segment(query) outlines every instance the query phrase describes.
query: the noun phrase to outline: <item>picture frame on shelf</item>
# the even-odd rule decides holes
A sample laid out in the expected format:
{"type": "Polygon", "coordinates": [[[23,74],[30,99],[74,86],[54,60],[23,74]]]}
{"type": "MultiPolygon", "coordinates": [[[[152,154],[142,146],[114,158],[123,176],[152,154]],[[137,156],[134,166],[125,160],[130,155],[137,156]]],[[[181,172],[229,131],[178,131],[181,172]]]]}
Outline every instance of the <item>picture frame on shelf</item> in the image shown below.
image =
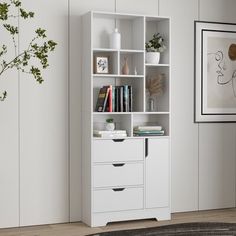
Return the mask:
{"type": "Polygon", "coordinates": [[[95,55],[94,58],[94,73],[97,74],[108,74],[110,73],[109,56],[105,55],[95,55]]]}
{"type": "Polygon", "coordinates": [[[236,24],[230,23],[209,22],[203,21],[195,21],[194,29],[195,33],[195,118],[194,122],[236,122],[236,24]]]}

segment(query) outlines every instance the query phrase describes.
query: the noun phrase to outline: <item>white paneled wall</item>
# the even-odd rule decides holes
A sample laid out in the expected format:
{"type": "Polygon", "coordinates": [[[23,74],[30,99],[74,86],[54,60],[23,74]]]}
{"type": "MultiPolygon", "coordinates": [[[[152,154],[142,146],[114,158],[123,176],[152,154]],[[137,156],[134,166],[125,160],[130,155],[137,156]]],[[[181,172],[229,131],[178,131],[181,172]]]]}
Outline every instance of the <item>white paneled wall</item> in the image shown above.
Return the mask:
{"type": "Polygon", "coordinates": [[[233,207],[235,204],[235,141],[236,143],[235,134],[235,128],[230,124],[219,125],[215,124],[207,125],[209,124],[201,124],[200,128],[199,137],[199,210],[233,207]]]}
{"type": "MultiPolygon", "coordinates": [[[[6,90],[8,93],[8,97],[4,102],[0,102],[0,228],[5,227],[13,227],[19,224],[19,176],[18,135],[19,135],[18,128],[18,80],[17,71],[8,71],[0,76],[0,93],[6,90]]],[[[4,43],[8,48],[9,53],[7,58],[4,58],[8,61],[12,59],[14,55],[12,40],[10,36],[0,27],[0,48],[4,43]]]]}
{"type": "MultiPolygon", "coordinates": [[[[235,146],[236,142],[236,128],[235,124],[200,124],[199,127],[199,209],[203,210],[206,209],[233,207],[235,206],[235,190],[236,168],[236,150],[235,146]]],[[[221,0],[207,0],[209,1],[200,0],[199,5],[199,16],[200,20],[205,21],[232,22],[236,23],[236,16],[234,13],[234,9],[236,9],[236,1],[232,0],[223,1],[221,0]]]]}
{"type": "Polygon", "coordinates": [[[25,8],[35,10],[35,18],[30,24],[26,24],[20,20],[20,45],[21,49],[25,48],[29,43],[29,37],[34,34],[35,27],[41,27],[48,30],[47,35],[58,43],[55,53],[49,58],[50,66],[44,74],[44,83],[40,86],[31,78],[26,74],[21,74],[20,83],[20,187],[20,225],[46,224],[51,223],[66,222],[69,218],[69,177],[68,138],[68,17],[67,12],[68,6],[68,2],[64,0],[50,1],[42,0],[36,1],[25,1],[25,8]]]}
{"type": "Polygon", "coordinates": [[[159,15],[171,15],[171,20],[172,34],[171,38],[172,48],[172,95],[172,164],[172,211],[192,211],[198,209],[198,133],[198,125],[193,123],[193,106],[194,102],[193,91],[194,82],[193,77],[194,63],[193,59],[194,37],[194,30],[193,23],[197,18],[198,1],[196,0],[188,1],[190,0],[160,0],[160,4],[159,15]]]}
{"type": "Polygon", "coordinates": [[[139,1],[135,0],[116,0],[116,11],[119,12],[129,13],[144,14],[154,15],[158,15],[158,0],[139,1]]]}
{"type": "MultiPolygon", "coordinates": [[[[23,0],[26,7],[36,12],[35,20],[29,25],[20,23],[20,45],[22,49],[27,43],[35,27],[41,26],[47,29],[49,37],[57,41],[58,45],[56,52],[50,57],[50,68],[44,73],[45,81],[41,86],[26,75],[21,75],[19,84],[16,71],[6,74],[7,79],[0,79],[0,88],[8,90],[9,96],[7,101],[0,104],[0,128],[1,132],[0,141],[0,227],[4,227],[74,221],[81,220],[81,140],[81,96],[82,34],[81,15],[91,10],[113,11],[155,15],[171,16],[172,23],[172,131],[172,211],[176,212],[225,207],[233,207],[235,203],[235,179],[236,171],[235,164],[236,152],[235,148],[236,138],[236,131],[235,124],[193,124],[194,99],[193,95],[194,87],[193,73],[194,43],[193,33],[194,20],[223,21],[236,22],[234,11],[236,4],[236,0],[95,0],[37,0],[33,1],[23,0]]],[[[0,32],[1,39],[10,40],[0,32]]]]}

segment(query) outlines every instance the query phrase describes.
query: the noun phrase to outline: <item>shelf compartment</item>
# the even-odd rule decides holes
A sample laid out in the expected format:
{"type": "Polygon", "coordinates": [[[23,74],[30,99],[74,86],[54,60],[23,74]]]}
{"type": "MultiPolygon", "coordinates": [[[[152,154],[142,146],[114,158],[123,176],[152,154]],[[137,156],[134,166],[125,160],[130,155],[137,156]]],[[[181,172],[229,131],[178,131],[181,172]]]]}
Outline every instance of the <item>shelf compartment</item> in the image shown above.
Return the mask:
{"type": "Polygon", "coordinates": [[[121,48],[123,49],[144,50],[144,40],[143,36],[144,32],[144,17],[140,16],[134,16],[136,15],[131,16],[118,14],[94,13],[93,14],[93,23],[97,26],[93,28],[93,48],[110,48],[109,41],[109,35],[113,32],[115,27],[117,27],[121,35],[121,48]]]}
{"type": "Polygon", "coordinates": [[[108,77],[101,77],[103,78],[95,79],[93,81],[93,111],[95,112],[96,105],[99,92],[100,88],[107,85],[118,86],[127,85],[132,86],[132,98],[133,112],[140,112],[144,111],[144,78],[136,78],[108,77]]]}
{"type": "Polygon", "coordinates": [[[125,61],[125,58],[127,58],[127,62],[129,69],[129,73],[131,74],[135,74],[135,70],[136,68],[137,75],[143,75],[144,73],[144,53],[137,52],[133,52],[121,51],[120,54],[120,73],[122,76],[122,69],[124,65],[125,61]]]}
{"type": "MultiPolygon", "coordinates": [[[[149,68],[146,68],[145,89],[146,88],[148,79],[153,79],[157,77],[159,75],[163,75],[163,86],[164,86],[162,94],[156,96],[152,96],[154,100],[154,112],[169,112],[169,91],[170,87],[169,80],[169,67],[147,67],[149,68]]],[[[145,91],[145,100],[146,100],[145,104],[145,108],[146,112],[149,112],[149,103],[148,105],[149,93],[147,89],[145,91]]]]}
{"type": "Polygon", "coordinates": [[[146,34],[145,42],[147,42],[152,38],[155,33],[160,33],[163,38],[164,38],[164,42],[167,48],[165,51],[160,54],[160,64],[169,64],[170,62],[169,53],[170,55],[170,45],[169,41],[170,35],[170,23],[169,19],[162,19],[151,17],[146,17],[146,34]]]}
{"type": "MultiPolygon", "coordinates": [[[[164,135],[159,136],[158,134],[157,137],[162,137],[169,136],[169,114],[133,114],[133,128],[137,126],[162,126],[162,127],[164,131],[164,135]]],[[[133,136],[136,137],[149,137],[149,136],[133,136]]],[[[154,137],[155,136],[151,136],[150,137],[154,137]]]]}
{"type": "Polygon", "coordinates": [[[93,73],[96,75],[106,75],[117,74],[119,70],[119,65],[118,60],[119,62],[118,56],[118,52],[116,51],[94,51],[93,54],[93,73]],[[96,68],[95,70],[96,64],[96,58],[98,57],[108,57],[108,73],[102,74],[104,73],[96,73],[96,68]]]}
{"type": "Polygon", "coordinates": [[[99,114],[93,114],[93,130],[105,130],[106,120],[107,119],[112,118],[114,121],[116,130],[126,130],[127,132],[127,136],[130,137],[131,135],[131,115],[129,114],[119,114],[111,113],[113,114],[104,113],[106,114],[101,113],[99,114]]]}

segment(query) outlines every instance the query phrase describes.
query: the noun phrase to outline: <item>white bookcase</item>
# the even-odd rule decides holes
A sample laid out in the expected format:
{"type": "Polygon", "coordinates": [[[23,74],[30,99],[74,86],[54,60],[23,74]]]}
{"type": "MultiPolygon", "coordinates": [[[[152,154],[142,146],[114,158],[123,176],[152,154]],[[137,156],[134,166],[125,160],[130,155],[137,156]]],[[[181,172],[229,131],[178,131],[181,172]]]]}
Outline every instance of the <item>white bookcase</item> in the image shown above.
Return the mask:
{"type": "Polygon", "coordinates": [[[83,110],[83,145],[82,156],[83,202],[82,221],[93,227],[105,225],[109,222],[127,220],[153,218],[160,220],[170,219],[170,136],[171,132],[170,123],[171,108],[170,103],[170,82],[171,76],[170,71],[170,19],[166,17],[146,16],[142,15],[99,12],[89,12],[83,16],[83,92],[82,96],[83,110]],[[132,85],[133,101],[133,112],[95,112],[99,89],[105,85],[120,86],[119,85],[132,85]],[[157,107],[156,111],[148,112],[146,103],[147,97],[146,88],[146,77],[160,73],[165,73],[165,90],[162,96],[158,97],[156,101],[157,107]],[[167,46],[167,50],[161,54],[160,64],[145,64],[145,43],[157,32],[161,33],[167,46]],[[117,129],[123,129],[127,131],[127,138],[121,139],[109,139],[93,137],[93,129],[103,129],[106,118],[113,118],[117,129]],[[138,137],[133,135],[133,128],[138,125],[161,125],[166,133],[162,136],[138,137]],[[110,66],[109,74],[95,74],[93,68],[93,60],[96,55],[108,55],[110,66]],[[109,35],[116,26],[121,34],[121,50],[109,48],[109,35]],[[122,75],[121,70],[124,58],[127,57],[130,71],[129,75],[122,75]],[[137,74],[133,74],[136,67],[137,74]]]}

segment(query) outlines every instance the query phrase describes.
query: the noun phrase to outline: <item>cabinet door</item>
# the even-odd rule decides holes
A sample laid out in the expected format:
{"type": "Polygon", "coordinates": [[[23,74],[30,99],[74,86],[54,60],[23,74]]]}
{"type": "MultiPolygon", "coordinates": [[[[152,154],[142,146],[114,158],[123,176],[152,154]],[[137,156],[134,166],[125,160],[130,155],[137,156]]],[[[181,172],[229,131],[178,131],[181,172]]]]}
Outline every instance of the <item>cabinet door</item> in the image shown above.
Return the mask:
{"type": "Polygon", "coordinates": [[[146,171],[146,183],[145,187],[146,191],[146,208],[165,207],[169,206],[169,139],[146,139],[146,157],[145,161],[146,171]]]}

